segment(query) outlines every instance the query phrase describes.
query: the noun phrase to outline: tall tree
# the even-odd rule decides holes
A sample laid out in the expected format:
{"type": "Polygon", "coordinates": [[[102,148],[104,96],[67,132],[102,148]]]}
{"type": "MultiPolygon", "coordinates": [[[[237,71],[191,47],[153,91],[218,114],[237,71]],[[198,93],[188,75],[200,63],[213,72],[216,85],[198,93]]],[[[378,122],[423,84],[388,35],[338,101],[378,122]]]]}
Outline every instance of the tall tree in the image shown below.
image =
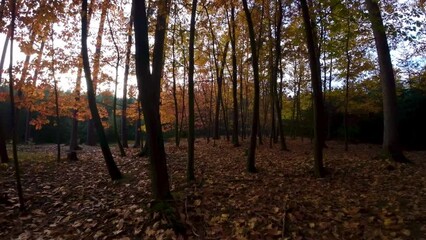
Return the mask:
{"type": "Polygon", "coordinates": [[[136,60],[136,73],[143,111],[147,134],[147,138],[149,149],[149,155],[151,167],[151,181],[153,194],[156,200],[167,200],[172,198],[170,188],[163,137],[159,108],[160,100],[160,84],[163,67],[164,45],[170,1],[166,0],[157,2],[158,5],[155,30],[155,38],[153,54],[152,75],[150,71],[150,65],[148,29],[148,21],[146,9],[145,0],[133,0],[134,8],[134,21],[136,60]]]}
{"type": "Polygon", "coordinates": [[[231,18],[230,22],[229,31],[231,41],[232,59],[232,87],[233,109],[233,121],[232,142],[235,147],[240,146],[238,137],[239,133],[238,121],[239,117],[238,111],[239,111],[238,107],[237,90],[238,81],[237,76],[238,72],[237,71],[237,64],[236,41],[236,34],[235,11],[235,7],[233,2],[231,0],[231,18]]]}
{"type": "Polygon", "coordinates": [[[257,139],[256,138],[258,130],[259,124],[259,110],[260,88],[259,65],[258,54],[255,34],[254,30],[254,26],[250,11],[248,7],[247,0],[242,0],[245,14],[247,22],[249,33],[249,37],[251,49],[251,55],[252,53],[251,59],[253,71],[254,79],[254,91],[253,110],[252,127],[250,139],[250,144],[247,162],[247,170],[252,173],[257,172],[255,165],[255,156],[257,139]]]}
{"type": "Polygon", "coordinates": [[[55,105],[55,112],[56,116],[55,121],[56,128],[57,154],[56,159],[59,163],[61,157],[60,136],[60,124],[59,103],[59,98],[57,82],[55,72],[55,57],[54,34],[53,25],[52,23],[51,36],[52,48],[51,71],[52,77],[54,84],[55,105]]]}
{"type": "MultiPolygon", "coordinates": [[[[100,64],[101,60],[102,46],[102,42],[104,30],[104,26],[109,7],[110,3],[109,0],[103,0],[101,7],[101,13],[96,41],[94,57],[93,62],[93,71],[92,76],[93,82],[93,88],[96,95],[97,86],[99,82],[99,74],[101,65],[100,64]]],[[[86,144],[93,147],[96,143],[95,134],[94,129],[95,125],[93,117],[88,121],[87,130],[87,135],[86,144]]]]}
{"type": "Polygon", "coordinates": [[[194,53],[195,31],[196,14],[197,4],[197,0],[193,0],[192,3],[191,17],[190,26],[189,53],[189,60],[188,83],[188,105],[189,109],[188,124],[188,151],[187,174],[187,181],[195,181],[194,166],[194,153],[195,131],[195,121],[194,98],[194,53]]]}
{"type": "Polygon", "coordinates": [[[398,132],[397,115],[398,117],[397,108],[397,98],[396,93],[395,78],[391,60],[390,51],[386,34],[386,28],[385,28],[378,3],[378,0],[367,0],[365,1],[367,8],[369,17],[372,27],[377,51],[380,70],[380,76],[382,89],[383,101],[384,130],[383,135],[383,150],[386,155],[388,155],[391,160],[399,162],[410,162],[404,155],[401,148],[398,132]]]}
{"type": "MultiPolygon", "coordinates": [[[[177,23],[173,24],[172,37],[172,80],[173,78],[172,87],[172,91],[174,104],[175,122],[174,126],[175,136],[175,144],[178,148],[180,144],[179,127],[179,116],[177,96],[176,71],[176,58],[175,54],[176,36],[176,24],[177,23]]],[[[174,16],[176,20],[177,18],[177,7],[176,4],[174,8],[175,11],[174,16]]]]}
{"type": "Polygon", "coordinates": [[[314,126],[314,172],[317,177],[323,177],[325,173],[324,174],[323,159],[323,142],[324,128],[323,123],[324,109],[322,93],[321,76],[321,72],[318,54],[319,54],[318,47],[316,40],[315,33],[316,35],[315,25],[313,25],[308,6],[306,0],[300,0],[306,37],[307,46],[309,55],[309,59],[311,74],[311,81],[313,94],[314,126]]]}
{"type": "Polygon", "coordinates": [[[115,74],[114,87],[113,108],[113,123],[114,133],[117,141],[121,156],[123,157],[126,156],[121,140],[119,136],[117,124],[117,118],[116,114],[117,106],[117,97],[118,77],[118,70],[120,63],[121,59],[120,55],[120,51],[114,37],[113,30],[111,25],[111,21],[109,20],[109,16],[107,13],[107,19],[111,37],[117,55],[117,59],[115,67],[115,74]]]}
{"type": "Polygon", "coordinates": [[[22,187],[20,175],[20,171],[17,150],[17,128],[16,114],[14,95],[14,89],[13,66],[13,50],[15,27],[16,11],[16,0],[12,0],[11,15],[11,22],[10,29],[11,27],[10,46],[9,72],[9,91],[11,115],[11,121],[12,143],[12,148],[14,163],[18,197],[19,201],[20,211],[25,211],[25,204],[22,187]]]}
{"type": "Polygon", "coordinates": [[[122,106],[121,125],[121,139],[123,147],[127,148],[128,146],[128,136],[127,115],[127,96],[128,78],[130,70],[131,50],[132,43],[132,39],[133,27],[132,29],[134,16],[133,13],[133,9],[132,7],[129,20],[128,27],[127,38],[125,66],[123,85],[123,102],[122,106]]]}
{"type": "Polygon", "coordinates": [[[81,37],[82,51],[83,65],[86,81],[87,87],[87,91],[89,106],[92,117],[98,136],[102,151],[107,167],[109,173],[112,180],[117,180],[122,178],[121,172],[119,170],[114,160],[108,144],[107,140],[97,107],[96,103],[95,92],[91,76],[89,59],[87,45],[87,37],[88,33],[87,24],[87,0],[82,0],[82,7],[81,18],[82,16],[81,25],[82,33],[81,37]]]}
{"type": "Polygon", "coordinates": [[[278,126],[279,133],[280,137],[280,144],[281,150],[287,150],[286,140],[284,134],[284,129],[282,117],[282,111],[281,107],[280,100],[277,93],[277,83],[278,73],[280,69],[281,53],[281,30],[283,15],[283,11],[282,0],[278,0],[277,5],[277,11],[278,16],[276,17],[275,36],[275,49],[276,55],[274,59],[273,71],[272,72],[273,86],[272,84],[273,92],[273,107],[273,112],[275,108],[277,114],[278,126]]]}

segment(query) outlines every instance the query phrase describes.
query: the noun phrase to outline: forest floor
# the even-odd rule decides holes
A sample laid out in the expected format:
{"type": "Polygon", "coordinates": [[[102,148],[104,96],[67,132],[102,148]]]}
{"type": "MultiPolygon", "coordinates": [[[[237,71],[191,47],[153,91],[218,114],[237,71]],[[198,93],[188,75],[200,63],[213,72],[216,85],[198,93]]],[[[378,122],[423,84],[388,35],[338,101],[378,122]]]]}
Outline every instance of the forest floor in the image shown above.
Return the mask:
{"type": "Polygon", "coordinates": [[[167,211],[167,206],[162,209],[163,214],[159,214],[152,205],[150,187],[148,159],[135,157],[137,149],[126,149],[128,157],[118,157],[118,149],[113,149],[116,154],[116,160],[125,178],[114,183],[110,180],[99,148],[83,146],[83,150],[78,153],[81,161],[73,162],[63,161],[55,162],[55,145],[19,146],[22,175],[22,182],[27,211],[20,214],[12,165],[0,165],[0,224],[0,239],[177,239],[170,223],[174,212],[178,212],[177,217],[184,225],[188,239],[426,239],[426,152],[405,152],[414,164],[398,164],[374,158],[380,151],[380,146],[361,144],[349,145],[349,152],[343,151],[343,144],[339,142],[327,142],[328,147],[325,151],[325,164],[329,173],[324,179],[314,178],[312,171],[312,148],[309,140],[287,140],[289,151],[280,151],[278,144],[271,148],[266,143],[258,147],[256,158],[258,173],[250,174],[246,172],[247,141],[241,147],[235,148],[225,140],[207,143],[204,139],[196,139],[196,183],[186,184],[186,141],[184,138],[180,149],[167,142],[166,147],[172,192],[175,199],[175,211],[167,211]]]}

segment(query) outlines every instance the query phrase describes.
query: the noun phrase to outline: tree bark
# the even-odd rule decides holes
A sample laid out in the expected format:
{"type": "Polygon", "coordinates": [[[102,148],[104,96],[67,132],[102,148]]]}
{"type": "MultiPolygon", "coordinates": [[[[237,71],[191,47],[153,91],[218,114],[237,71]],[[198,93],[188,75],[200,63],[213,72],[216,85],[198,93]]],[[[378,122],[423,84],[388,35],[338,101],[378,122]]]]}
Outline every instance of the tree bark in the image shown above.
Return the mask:
{"type": "Polygon", "coordinates": [[[172,199],[170,188],[164,145],[159,108],[160,92],[160,83],[163,66],[164,46],[169,8],[169,1],[158,1],[157,20],[155,30],[155,40],[153,54],[152,75],[150,72],[149,43],[148,36],[148,19],[146,13],[145,0],[133,0],[135,15],[134,23],[135,35],[136,59],[136,72],[138,84],[138,88],[141,94],[142,104],[147,133],[147,139],[149,146],[151,169],[151,181],[153,194],[156,200],[164,201],[172,199]]]}
{"type": "Polygon", "coordinates": [[[195,121],[194,98],[194,53],[195,31],[195,23],[197,4],[197,0],[193,0],[192,3],[191,17],[190,26],[189,53],[189,60],[188,83],[188,106],[189,110],[188,123],[188,150],[187,173],[187,181],[190,182],[195,180],[194,167],[194,153],[195,131],[195,121]]]}
{"type": "Polygon", "coordinates": [[[86,81],[89,106],[93,121],[95,125],[102,151],[107,167],[110,176],[112,180],[117,180],[122,178],[121,172],[119,170],[114,160],[108,144],[96,104],[95,92],[91,76],[89,59],[87,45],[87,36],[88,32],[87,25],[87,0],[82,0],[82,19],[81,23],[82,31],[82,49],[83,65],[86,81]]]}
{"type": "Polygon", "coordinates": [[[115,67],[115,72],[116,72],[115,76],[114,85],[113,109],[113,123],[114,133],[119,148],[120,154],[122,157],[126,156],[118,131],[117,122],[116,109],[117,111],[117,97],[118,77],[118,70],[120,63],[121,58],[120,55],[120,51],[116,42],[108,15],[107,16],[107,20],[109,27],[111,38],[117,54],[117,59],[115,67]]]}
{"type": "Polygon", "coordinates": [[[15,118],[16,114],[14,95],[13,64],[13,50],[14,36],[16,13],[16,0],[12,0],[11,19],[11,25],[10,48],[9,71],[9,93],[11,108],[10,106],[11,114],[11,121],[12,143],[12,148],[14,163],[15,173],[17,188],[20,210],[22,213],[25,209],[25,203],[23,195],[23,192],[20,175],[20,170],[17,151],[17,132],[18,132],[16,124],[17,122],[15,118]]]}
{"type": "Polygon", "coordinates": [[[395,78],[391,60],[390,52],[384,25],[381,15],[380,9],[378,4],[378,0],[365,0],[370,21],[371,22],[377,51],[380,70],[380,76],[382,89],[383,101],[384,130],[383,137],[383,152],[392,160],[398,162],[410,162],[404,155],[401,148],[398,130],[397,118],[398,114],[397,109],[397,102],[395,78]]]}
{"type": "Polygon", "coordinates": [[[249,31],[249,35],[252,57],[251,56],[254,79],[254,100],[252,124],[252,129],[250,139],[250,146],[247,161],[247,170],[252,173],[257,172],[255,165],[256,140],[259,124],[259,97],[260,99],[259,71],[258,54],[255,35],[253,22],[252,20],[250,11],[248,7],[247,0],[242,0],[249,31]]]}
{"type": "Polygon", "coordinates": [[[5,132],[3,128],[4,127],[3,122],[1,117],[0,119],[0,161],[1,163],[5,163],[9,162],[8,151],[7,153],[6,142],[6,137],[5,132]]]}
{"type": "MultiPolygon", "coordinates": [[[[57,162],[59,162],[61,158],[60,136],[61,131],[60,127],[60,123],[59,102],[59,98],[57,82],[55,72],[55,58],[54,39],[54,35],[53,26],[52,24],[51,34],[52,50],[51,69],[52,77],[54,84],[55,105],[55,112],[56,116],[55,121],[56,129],[57,153],[56,158],[57,162]]],[[[41,62],[41,57],[39,59],[41,62]]],[[[33,80],[36,81],[36,78],[33,80]]],[[[43,44],[44,46],[44,42],[43,40],[43,44]]],[[[35,81],[34,84],[35,86],[35,81]]]]}
{"type": "MultiPolygon", "coordinates": [[[[179,114],[178,107],[179,109],[177,98],[176,76],[176,61],[175,52],[176,32],[176,24],[173,24],[172,39],[172,77],[173,81],[172,86],[172,92],[174,104],[175,120],[174,128],[175,134],[175,144],[178,148],[180,144],[179,127],[179,114]]],[[[175,17],[176,19],[177,15],[175,12],[175,17]]]]}
{"type": "Polygon", "coordinates": [[[132,43],[132,39],[133,27],[132,29],[134,15],[133,14],[134,9],[131,9],[131,14],[129,20],[128,30],[127,35],[126,56],[125,63],[125,68],[123,84],[123,101],[122,105],[121,126],[121,136],[122,146],[126,148],[128,148],[128,134],[127,113],[127,96],[128,78],[130,70],[131,50],[132,43]]]}
{"type": "Polygon", "coordinates": [[[232,1],[231,2],[231,15],[230,28],[229,26],[230,32],[229,30],[231,42],[232,56],[232,86],[233,108],[233,121],[232,142],[235,148],[236,147],[240,146],[239,141],[239,124],[238,126],[239,115],[237,92],[238,80],[238,76],[236,46],[236,40],[235,11],[235,7],[232,1]]]}
{"type": "MultiPolygon", "coordinates": [[[[347,33],[345,46],[346,60],[347,61],[346,68],[345,89],[345,97],[344,118],[344,125],[345,147],[345,151],[348,151],[348,137],[349,139],[348,132],[348,117],[349,97],[349,85],[350,75],[351,57],[349,52],[350,34],[350,16],[348,13],[347,20],[347,33]]],[[[328,122],[332,121],[328,118],[328,122]]]]}
{"type": "Polygon", "coordinates": [[[281,55],[281,30],[283,15],[282,4],[282,0],[278,0],[278,20],[276,24],[276,29],[275,36],[276,34],[275,45],[275,50],[276,54],[274,66],[273,77],[273,99],[275,103],[273,106],[275,105],[275,110],[277,114],[278,121],[278,127],[280,138],[280,144],[281,150],[288,150],[284,133],[284,126],[282,118],[282,110],[280,102],[281,102],[277,94],[277,84],[278,72],[280,67],[281,55]]]}
{"type": "Polygon", "coordinates": [[[306,0],[300,0],[301,4],[302,11],[305,29],[307,46],[309,55],[309,59],[311,74],[311,78],[313,94],[314,123],[314,172],[317,177],[323,177],[325,173],[323,163],[323,144],[324,146],[323,137],[324,128],[323,123],[324,109],[322,93],[321,78],[321,72],[319,60],[318,55],[318,46],[315,40],[317,38],[314,36],[315,30],[315,25],[312,25],[311,19],[308,6],[306,0]]]}
{"type": "MultiPolygon", "coordinates": [[[[96,40],[95,51],[93,62],[93,71],[92,75],[93,83],[94,94],[96,95],[97,86],[99,82],[100,62],[101,59],[102,41],[104,29],[104,25],[108,10],[109,6],[109,0],[103,0],[101,10],[101,14],[100,18],[99,27],[96,40]]],[[[94,128],[96,127],[92,115],[92,118],[88,121],[87,130],[87,135],[86,144],[90,146],[96,145],[96,141],[94,128]]]]}

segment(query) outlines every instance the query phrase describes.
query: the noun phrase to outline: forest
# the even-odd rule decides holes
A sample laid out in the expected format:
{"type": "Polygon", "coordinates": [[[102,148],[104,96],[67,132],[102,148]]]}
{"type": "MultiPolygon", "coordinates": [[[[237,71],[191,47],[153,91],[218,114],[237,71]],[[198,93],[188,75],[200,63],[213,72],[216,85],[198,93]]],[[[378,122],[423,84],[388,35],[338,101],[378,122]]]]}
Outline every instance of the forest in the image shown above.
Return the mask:
{"type": "Polygon", "coordinates": [[[426,3],[422,0],[297,0],[245,0],[237,1],[215,0],[42,0],[36,1],[0,0],[0,43],[3,43],[0,62],[0,239],[398,239],[426,239],[426,34],[426,3]]]}

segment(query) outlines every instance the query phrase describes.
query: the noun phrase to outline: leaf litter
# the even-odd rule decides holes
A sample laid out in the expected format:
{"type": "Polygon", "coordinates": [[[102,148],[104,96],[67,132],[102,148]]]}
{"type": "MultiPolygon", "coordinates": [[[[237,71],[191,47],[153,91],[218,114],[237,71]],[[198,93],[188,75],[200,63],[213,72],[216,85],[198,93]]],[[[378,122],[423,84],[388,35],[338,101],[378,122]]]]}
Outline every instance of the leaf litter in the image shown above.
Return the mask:
{"type": "Polygon", "coordinates": [[[329,175],[319,180],[313,176],[311,146],[310,141],[288,140],[287,145],[291,151],[279,151],[279,146],[259,145],[256,156],[256,162],[259,172],[253,175],[245,171],[247,142],[237,149],[224,140],[207,143],[204,139],[197,139],[195,155],[196,183],[186,183],[186,147],[184,142],[179,148],[168,142],[166,146],[171,187],[177,210],[186,230],[185,234],[179,235],[174,232],[168,218],[151,207],[152,202],[148,159],[135,157],[138,149],[126,149],[128,157],[120,157],[116,148],[115,158],[125,178],[116,182],[110,181],[99,148],[86,146],[79,154],[80,161],[74,162],[62,161],[56,164],[54,155],[55,149],[52,144],[19,149],[32,157],[22,160],[22,178],[27,211],[20,214],[12,167],[8,165],[0,165],[0,193],[7,197],[7,201],[0,202],[0,239],[7,239],[234,239],[426,239],[426,152],[417,151],[405,153],[415,164],[401,164],[375,159],[381,146],[364,144],[350,145],[350,151],[345,153],[341,142],[328,142],[323,158],[329,175]]]}

